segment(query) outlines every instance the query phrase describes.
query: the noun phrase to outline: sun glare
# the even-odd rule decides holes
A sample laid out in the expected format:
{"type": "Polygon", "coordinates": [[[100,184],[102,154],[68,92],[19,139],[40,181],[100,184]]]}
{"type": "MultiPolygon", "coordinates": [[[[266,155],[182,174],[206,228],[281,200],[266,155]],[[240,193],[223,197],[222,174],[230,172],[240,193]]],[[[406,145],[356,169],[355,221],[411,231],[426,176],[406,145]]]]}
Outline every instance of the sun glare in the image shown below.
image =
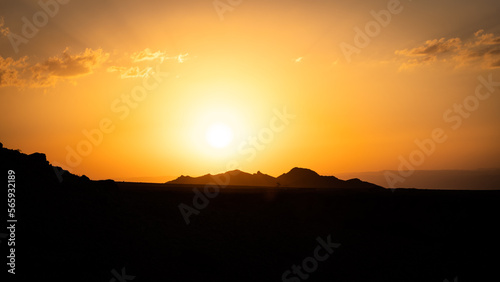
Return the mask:
{"type": "Polygon", "coordinates": [[[233,133],[231,128],[225,124],[219,123],[215,123],[217,124],[213,124],[207,129],[206,134],[206,139],[207,141],[212,147],[217,148],[223,148],[229,145],[231,142],[233,138],[233,133]]]}

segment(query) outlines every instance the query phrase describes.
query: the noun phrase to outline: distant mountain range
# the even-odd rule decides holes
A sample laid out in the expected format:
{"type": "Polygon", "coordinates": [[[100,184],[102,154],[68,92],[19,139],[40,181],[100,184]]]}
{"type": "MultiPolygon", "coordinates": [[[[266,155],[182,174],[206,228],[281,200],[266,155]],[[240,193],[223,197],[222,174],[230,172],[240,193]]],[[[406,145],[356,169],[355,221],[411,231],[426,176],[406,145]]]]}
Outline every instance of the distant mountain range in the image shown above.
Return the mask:
{"type": "Polygon", "coordinates": [[[278,187],[309,188],[333,188],[356,189],[384,189],[383,187],[370,183],[362,181],[356,178],[345,181],[332,176],[322,176],[310,169],[295,167],[287,173],[285,173],[277,177],[273,177],[269,175],[259,172],[252,174],[237,170],[229,171],[224,173],[213,175],[209,174],[198,177],[181,176],[174,180],[167,182],[167,184],[180,184],[199,185],[214,184],[232,186],[255,186],[278,187]]]}
{"type": "MultiPolygon", "coordinates": [[[[397,175],[398,171],[362,172],[337,174],[339,178],[332,176],[322,176],[309,169],[301,168],[295,168],[290,171],[279,176],[275,177],[259,172],[251,174],[236,170],[214,175],[209,174],[199,177],[182,176],[172,181],[166,182],[168,184],[190,184],[203,185],[217,180],[221,183],[229,182],[227,185],[242,186],[291,187],[318,188],[357,188],[380,189],[388,186],[384,175],[388,172],[397,175]],[[346,181],[340,179],[351,179],[346,181]]],[[[78,176],[49,163],[45,155],[41,153],[34,153],[29,155],[22,153],[18,150],[6,149],[0,142],[0,168],[5,171],[15,170],[17,175],[30,186],[35,187],[45,186],[50,187],[57,187],[83,185],[89,182],[89,178],[84,175],[78,176]]],[[[403,182],[395,184],[397,188],[438,189],[469,190],[500,190],[500,169],[483,169],[481,170],[417,170],[403,182]]],[[[164,182],[167,177],[156,177],[153,182],[157,183],[164,182]]]]}
{"type": "MultiPolygon", "coordinates": [[[[404,182],[396,183],[395,187],[402,188],[433,189],[468,190],[500,190],[500,169],[479,169],[477,170],[415,170],[411,176],[404,178],[404,182]]],[[[356,177],[366,181],[387,187],[388,183],[386,179],[386,174],[399,175],[399,172],[395,170],[387,170],[389,171],[366,172],[340,173],[336,176],[347,179],[356,177]]]]}

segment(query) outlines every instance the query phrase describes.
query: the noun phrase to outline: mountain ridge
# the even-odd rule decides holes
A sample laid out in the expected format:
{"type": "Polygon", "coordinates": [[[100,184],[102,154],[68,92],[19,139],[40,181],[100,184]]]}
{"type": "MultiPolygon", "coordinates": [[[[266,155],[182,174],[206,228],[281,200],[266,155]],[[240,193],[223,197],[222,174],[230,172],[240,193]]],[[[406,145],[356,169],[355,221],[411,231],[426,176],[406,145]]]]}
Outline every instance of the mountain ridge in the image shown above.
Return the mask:
{"type": "Polygon", "coordinates": [[[294,167],[289,172],[284,173],[277,177],[270,176],[259,171],[253,174],[237,170],[229,171],[213,175],[207,174],[197,177],[186,176],[182,175],[176,179],[166,182],[166,184],[185,184],[194,185],[223,184],[222,186],[248,186],[271,187],[306,188],[334,188],[357,189],[385,189],[384,187],[355,178],[347,180],[341,180],[334,176],[323,176],[312,170],[306,168],[294,167]]]}

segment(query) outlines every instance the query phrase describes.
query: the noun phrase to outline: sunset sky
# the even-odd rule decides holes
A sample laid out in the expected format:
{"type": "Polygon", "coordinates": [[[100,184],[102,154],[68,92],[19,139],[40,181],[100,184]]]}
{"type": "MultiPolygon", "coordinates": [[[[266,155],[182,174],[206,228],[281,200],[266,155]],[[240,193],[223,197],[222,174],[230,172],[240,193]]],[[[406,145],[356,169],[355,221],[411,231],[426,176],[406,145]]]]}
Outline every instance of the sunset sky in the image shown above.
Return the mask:
{"type": "Polygon", "coordinates": [[[0,140],[6,148],[19,149],[25,153],[44,152],[51,163],[93,179],[122,179],[164,176],[169,180],[182,174],[195,176],[237,168],[249,172],[261,171],[276,176],[296,166],[309,168],[325,175],[347,172],[397,169],[402,160],[417,156],[418,142],[432,137],[436,129],[443,130],[439,140],[428,147],[416,169],[463,169],[500,168],[500,1],[394,1],[333,1],[193,0],[189,1],[131,0],[47,0],[35,1],[0,1],[0,140]],[[220,141],[220,149],[207,139],[207,131],[220,141]]]}

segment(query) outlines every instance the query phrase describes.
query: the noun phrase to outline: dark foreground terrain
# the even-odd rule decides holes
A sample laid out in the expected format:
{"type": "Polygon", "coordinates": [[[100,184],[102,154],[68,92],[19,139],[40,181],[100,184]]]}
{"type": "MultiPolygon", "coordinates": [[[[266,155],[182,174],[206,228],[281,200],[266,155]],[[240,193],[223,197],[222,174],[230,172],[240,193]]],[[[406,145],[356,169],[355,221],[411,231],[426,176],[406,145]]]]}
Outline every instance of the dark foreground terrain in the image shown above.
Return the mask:
{"type": "MultiPolygon", "coordinates": [[[[331,189],[264,188],[234,187],[225,188],[186,223],[179,209],[181,202],[193,208],[194,187],[130,183],[98,182],[66,174],[62,182],[58,182],[52,168],[19,166],[21,162],[12,161],[1,164],[5,176],[8,166],[16,170],[16,281],[302,281],[456,281],[498,281],[499,250],[498,216],[500,212],[500,191],[452,191],[390,190],[359,191],[331,189]],[[330,254],[318,241],[317,237],[326,242],[337,243],[330,254]],[[302,268],[300,275],[292,273],[294,264],[302,268]],[[312,259],[316,252],[322,260],[312,259]],[[287,280],[281,278],[288,269],[287,280]]],[[[7,239],[2,238],[2,270],[10,277],[6,267],[7,239]]],[[[46,164],[45,156],[31,155],[30,161],[46,164]]]]}
{"type": "MultiPolygon", "coordinates": [[[[178,208],[179,203],[192,204],[194,193],[188,189],[163,189],[154,185],[123,183],[114,191],[98,192],[52,190],[19,197],[19,220],[17,232],[17,276],[62,281],[109,281],[113,278],[112,269],[135,276],[134,281],[282,281],[282,274],[295,264],[300,265],[304,259],[314,255],[318,237],[342,244],[324,261],[318,262],[317,270],[309,274],[307,281],[441,281],[459,276],[459,281],[497,281],[499,257],[498,238],[499,192],[430,191],[404,190],[361,194],[346,191],[297,189],[225,189],[186,224],[178,208]]],[[[98,189],[107,189],[108,183],[88,183],[98,189]]]]}

